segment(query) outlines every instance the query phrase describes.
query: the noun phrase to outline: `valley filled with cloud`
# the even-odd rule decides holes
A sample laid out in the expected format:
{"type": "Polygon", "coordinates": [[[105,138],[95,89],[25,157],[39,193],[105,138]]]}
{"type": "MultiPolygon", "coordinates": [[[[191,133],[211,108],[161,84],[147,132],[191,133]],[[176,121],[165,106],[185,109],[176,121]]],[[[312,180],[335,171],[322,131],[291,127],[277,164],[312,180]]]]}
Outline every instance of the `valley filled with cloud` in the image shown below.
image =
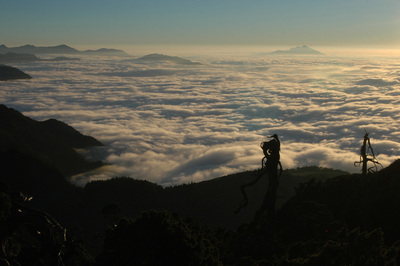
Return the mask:
{"type": "Polygon", "coordinates": [[[115,57],[99,57],[81,56],[80,60],[24,63],[14,65],[32,76],[31,80],[1,82],[0,102],[21,112],[25,115],[38,120],[56,118],[101,141],[106,146],[80,152],[89,158],[103,160],[107,165],[91,172],[72,177],[76,184],[82,185],[91,180],[107,179],[118,176],[127,176],[138,179],[144,179],[164,185],[197,182],[233,173],[260,168],[263,155],[259,145],[269,135],[278,134],[281,140],[281,161],[284,169],[312,165],[340,169],[352,172],[361,171],[352,164],[359,159],[359,153],[365,131],[370,134],[372,146],[379,162],[385,167],[398,158],[400,147],[400,64],[397,58],[372,57],[306,56],[253,54],[249,55],[226,54],[222,56],[193,54],[189,59],[202,64],[186,65],[169,62],[145,62],[115,57]]]}

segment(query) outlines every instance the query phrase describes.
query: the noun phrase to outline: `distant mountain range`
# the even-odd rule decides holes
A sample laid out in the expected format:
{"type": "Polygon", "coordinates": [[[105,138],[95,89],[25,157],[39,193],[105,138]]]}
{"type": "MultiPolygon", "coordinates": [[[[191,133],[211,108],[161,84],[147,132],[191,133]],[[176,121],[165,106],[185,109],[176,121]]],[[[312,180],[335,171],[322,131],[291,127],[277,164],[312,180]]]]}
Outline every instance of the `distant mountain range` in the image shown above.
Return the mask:
{"type": "Polygon", "coordinates": [[[81,60],[78,58],[73,58],[65,57],[61,56],[50,59],[42,59],[33,54],[25,54],[19,53],[9,52],[5,54],[0,54],[0,63],[9,63],[7,64],[16,63],[26,63],[40,61],[62,61],[77,60],[81,60]]]}
{"type": "Polygon", "coordinates": [[[92,137],[83,135],[68,125],[55,119],[51,119],[41,122],[36,121],[11,108],[9,108],[4,105],[0,105],[0,151],[14,150],[31,155],[41,160],[54,166],[62,172],[65,176],[69,176],[93,169],[101,166],[102,162],[90,162],[85,160],[81,155],[76,152],[75,148],[85,148],[97,146],[101,146],[103,144],[92,137]]]}
{"type": "Polygon", "coordinates": [[[0,81],[12,80],[19,79],[30,79],[33,78],[29,75],[18,69],[13,67],[0,64],[0,81]]]}
{"type": "Polygon", "coordinates": [[[305,45],[301,46],[300,46],[292,48],[288,50],[278,50],[271,53],[273,54],[286,54],[308,55],[322,55],[324,54],[320,52],[309,47],[305,45]]]}
{"type": "Polygon", "coordinates": [[[56,46],[40,47],[32,45],[26,45],[18,47],[8,47],[4,45],[0,45],[0,54],[10,53],[35,54],[35,55],[40,54],[72,54],[95,55],[99,55],[122,56],[131,56],[125,52],[121,50],[103,48],[95,50],[90,50],[80,51],[74,48],[68,46],[64,44],[56,46]]]}
{"type": "Polygon", "coordinates": [[[193,61],[175,56],[171,56],[160,54],[155,53],[153,54],[149,54],[137,59],[135,59],[136,61],[151,62],[171,62],[176,64],[189,65],[201,65],[201,63],[197,62],[193,62],[193,61]]]}

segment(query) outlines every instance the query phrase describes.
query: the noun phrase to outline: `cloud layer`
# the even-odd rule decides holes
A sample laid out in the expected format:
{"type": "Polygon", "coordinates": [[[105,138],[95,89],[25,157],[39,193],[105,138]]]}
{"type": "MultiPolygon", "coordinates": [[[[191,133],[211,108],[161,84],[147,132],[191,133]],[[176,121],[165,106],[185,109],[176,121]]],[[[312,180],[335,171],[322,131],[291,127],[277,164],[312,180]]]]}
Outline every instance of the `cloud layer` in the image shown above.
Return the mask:
{"type": "Polygon", "coordinates": [[[374,150],[385,167],[398,157],[400,146],[399,104],[400,100],[400,75],[399,64],[393,59],[371,58],[356,59],[324,56],[316,57],[291,57],[270,55],[246,57],[235,55],[226,55],[220,58],[194,55],[191,59],[201,62],[200,66],[181,66],[167,63],[145,64],[126,60],[84,57],[81,61],[61,62],[40,62],[17,65],[21,69],[35,78],[29,81],[2,82],[0,96],[1,102],[22,112],[26,115],[39,120],[54,118],[64,121],[86,134],[92,135],[107,145],[84,153],[90,158],[103,160],[110,164],[95,171],[74,177],[75,182],[82,184],[92,180],[123,176],[145,179],[165,185],[200,181],[236,172],[258,168],[263,155],[259,145],[267,136],[275,133],[280,136],[282,143],[281,160],[284,168],[311,165],[336,168],[354,172],[360,171],[352,165],[359,157],[359,150],[365,129],[369,132],[374,150]]]}

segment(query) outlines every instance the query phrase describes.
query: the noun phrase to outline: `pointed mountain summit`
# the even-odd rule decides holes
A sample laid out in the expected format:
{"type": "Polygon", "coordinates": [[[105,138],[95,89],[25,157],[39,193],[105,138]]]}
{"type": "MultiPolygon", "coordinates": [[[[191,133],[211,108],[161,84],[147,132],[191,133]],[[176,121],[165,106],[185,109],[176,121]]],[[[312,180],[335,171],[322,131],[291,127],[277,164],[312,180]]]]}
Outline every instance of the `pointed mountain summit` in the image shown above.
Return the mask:
{"type": "Polygon", "coordinates": [[[292,48],[288,50],[278,50],[271,53],[275,54],[288,54],[307,55],[322,55],[324,54],[320,52],[305,45],[301,46],[299,46],[292,48]]]}

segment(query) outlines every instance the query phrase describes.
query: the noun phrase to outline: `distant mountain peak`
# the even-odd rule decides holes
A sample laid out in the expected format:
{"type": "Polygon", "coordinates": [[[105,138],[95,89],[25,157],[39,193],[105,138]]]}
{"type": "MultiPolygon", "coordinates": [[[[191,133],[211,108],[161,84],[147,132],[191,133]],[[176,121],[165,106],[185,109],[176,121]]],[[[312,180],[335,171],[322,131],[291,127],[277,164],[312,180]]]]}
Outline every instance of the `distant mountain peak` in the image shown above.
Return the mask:
{"type": "Polygon", "coordinates": [[[299,46],[291,48],[288,50],[278,50],[271,53],[275,54],[290,54],[315,55],[323,55],[322,53],[316,50],[311,48],[306,45],[302,45],[304,46],[299,46]]]}

